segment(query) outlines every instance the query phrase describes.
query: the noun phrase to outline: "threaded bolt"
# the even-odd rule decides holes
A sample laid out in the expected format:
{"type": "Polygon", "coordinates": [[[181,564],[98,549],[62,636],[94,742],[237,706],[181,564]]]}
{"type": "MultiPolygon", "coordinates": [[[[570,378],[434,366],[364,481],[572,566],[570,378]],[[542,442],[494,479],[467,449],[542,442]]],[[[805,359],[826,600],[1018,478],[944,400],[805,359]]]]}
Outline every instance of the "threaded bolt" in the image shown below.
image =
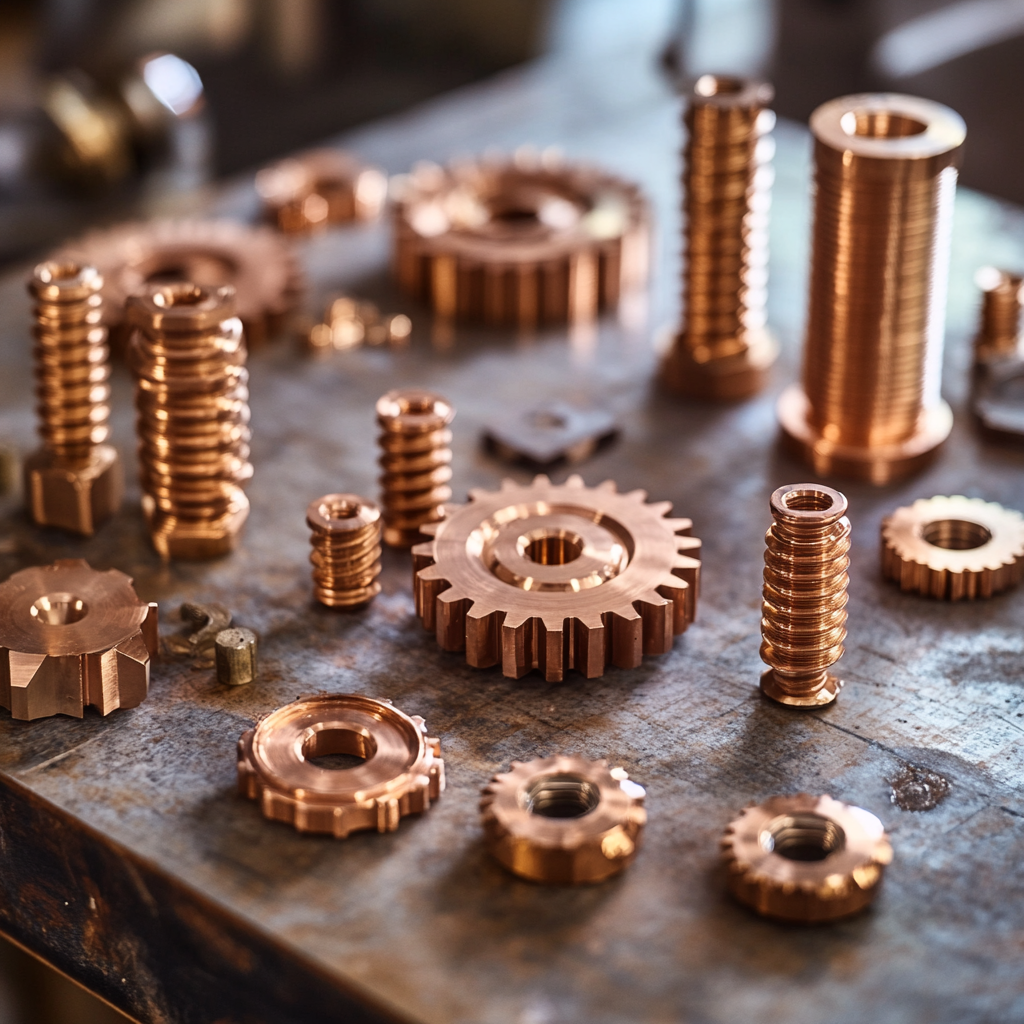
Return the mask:
{"type": "Polygon", "coordinates": [[[976,364],[999,358],[1011,357],[1019,353],[1021,336],[1021,317],[1024,306],[1024,277],[991,267],[983,267],[975,274],[975,283],[982,291],[982,307],[978,334],[975,339],[974,352],[976,364]]]}
{"type": "Polygon", "coordinates": [[[352,609],[364,606],[380,592],[381,586],[377,579],[381,571],[381,512],[376,504],[354,494],[330,494],[316,500],[307,507],[306,521],[311,530],[314,595],[320,603],[333,608],[352,609]]]}

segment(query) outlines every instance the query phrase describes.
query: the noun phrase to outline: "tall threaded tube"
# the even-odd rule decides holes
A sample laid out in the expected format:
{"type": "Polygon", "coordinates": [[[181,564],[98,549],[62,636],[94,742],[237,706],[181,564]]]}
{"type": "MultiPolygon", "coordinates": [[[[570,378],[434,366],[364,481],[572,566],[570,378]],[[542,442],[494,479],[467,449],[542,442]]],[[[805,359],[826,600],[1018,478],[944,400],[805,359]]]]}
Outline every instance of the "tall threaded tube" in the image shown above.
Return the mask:
{"type": "Polygon", "coordinates": [[[314,595],[320,603],[333,608],[353,609],[365,605],[380,592],[381,586],[377,579],[381,571],[381,512],[377,505],[355,494],[330,494],[315,500],[308,506],[306,520],[311,532],[314,595]]]}
{"type": "Polygon", "coordinates": [[[127,358],[136,376],[136,396],[143,505],[155,549],[167,559],[202,559],[216,557],[233,549],[250,507],[241,486],[253,475],[248,453],[250,440],[246,358],[241,322],[235,314],[234,291],[229,287],[216,289],[177,283],[151,286],[142,294],[129,298],[128,311],[134,329],[127,358]]]}
{"type": "Polygon", "coordinates": [[[440,520],[444,513],[443,505],[451,498],[450,482],[452,453],[449,447],[452,437],[449,427],[456,412],[447,400],[432,392],[416,389],[402,389],[389,392],[378,401],[376,409],[381,432],[379,442],[382,452],[379,462],[383,472],[380,478],[384,524],[384,542],[393,547],[408,548],[424,539],[420,531],[423,526],[440,520]]]}
{"type": "Polygon", "coordinates": [[[1024,277],[991,267],[983,267],[975,274],[975,282],[982,291],[982,304],[979,330],[975,340],[974,356],[976,364],[996,359],[1017,356],[1020,351],[1022,310],[1024,306],[1024,277]]]}
{"type": "Polygon", "coordinates": [[[761,689],[766,695],[783,704],[799,707],[817,707],[833,702],[843,683],[828,672],[844,652],[850,538],[851,526],[846,514],[848,504],[844,494],[819,484],[794,484],[778,488],[769,499],[774,522],[767,532],[763,591],[761,659],[771,668],[761,676],[761,689]]]}

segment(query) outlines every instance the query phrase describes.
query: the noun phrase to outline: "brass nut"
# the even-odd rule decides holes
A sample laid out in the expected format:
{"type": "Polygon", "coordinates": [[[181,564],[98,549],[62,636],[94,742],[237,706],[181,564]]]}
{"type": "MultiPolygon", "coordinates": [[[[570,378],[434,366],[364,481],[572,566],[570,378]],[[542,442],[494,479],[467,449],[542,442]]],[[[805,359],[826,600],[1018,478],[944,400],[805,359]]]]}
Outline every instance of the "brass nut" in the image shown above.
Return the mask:
{"type": "Polygon", "coordinates": [[[504,675],[517,679],[536,668],[549,681],[559,681],[572,668],[591,678],[601,676],[609,664],[624,668],[638,667],[644,655],[664,654],[695,618],[699,585],[700,541],[690,536],[691,520],[670,517],[670,502],[647,503],[645,491],[619,493],[612,481],[589,488],[578,475],[557,486],[541,475],[527,486],[505,479],[499,492],[473,490],[466,505],[450,507],[445,519],[426,528],[434,539],[413,549],[417,614],[446,651],[465,651],[466,662],[477,668],[500,664],[504,675]]]}
{"type": "Polygon", "coordinates": [[[773,700],[791,707],[810,708],[825,706],[835,699],[844,683],[828,671],[843,656],[846,633],[846,610],[851,524],[845,514],[849,503],[842,493],[817,483],[787,485],[774,491],[770,500],[773,522],[766,535],[766,545],[761,629],[762,633],[761,659],[771,667],[761,676],[761,691],[773,700]]]}
{"type": "Polygon", "coordinates": [[[314,501],[307,507],[306,520],[311,532],[314,593],[317,600],[328,607],[353,609],[365,606],[380,592],[381,586],[377,579],[381,571],[381,512],[377,505],[355,494],[330,494],[314,501]]]}
{"type": "Polygon", "coordinates": [[[215,659],[218,682],[226,685],[237,686],[249,684],[257,678],[257,636],[253,631],[242,627],[232,627],[218,632],[214,641],[215,659]]]}
{"type": "Polygon", "coordinates": [[[104,444],[94,446],[87,460],[70,465],[64,460],[43,449],[27,457],[23,465],[25,494],[35,523],[60,528],[87,536],[95,532],[96,528],[120,509],[123,496],[123,469],[117,449],[104,444]]]}
{"type": "Polygon", "coordinates": [[[135,708],[148,694],[151,659],[157,651],[157,605],[139,600],[128,576],[116,570],[94,571],[84,560],[59,560],[51,565],[20,570],[0,586],[0,705],[8,709],[14,719],[29,720],[61,714],[82,718],[85,705],[92,705],[104,716],[118,708],[135,708]]]}
{"type": "Polygon", "coordinates": [[[559,755],[525,763],[513,762],[510,771],[495,775],[484,791],[480,805],[487,849],[504,867],[516,875],[537,882],[557,884],[597,883],[622,871],[635,859],[647,816],[643,804],[646,792],[620,768],[609,768],[607,760],[592,761],[576,756],[559,755]]]}
{"type": "Polygon", "coordinates": [[[995,503],[963,496],[937,497],[916,500],[911,506],[898,508],[882,522],[883,575],[901,586],[902,590],[945,600],[987,598],[1019,583],[1024,575],[1024,515],[995,503]]]}
{"type": "Polygon", "coordinates": [[[300,832],[325,833],[341,839],[358,830],[395,831],[404,815],[426,811],[444,790],[444,768],[438,739],[428,737],[422,717],[404,715],[390,704],[361,695],[335,694],[303,698],[274,711],[241,737],[238,744],[238,778],[241,795],[258,801],[265,818],[289,823],[300,832]],[[310,759],[343,754],[363,760],[355,767],[332,769],[319,766],[310,759]]]}
{"type": "Polygon", "coordinates": [[[828,796],[797,795],[772,797],[761,804],[748,807],[728,826],[721,845],[731,891],[739,901],[764,916],[792,922],[809,923],[830,921],[856,913],[872,902],[879,892],[885,867],[892,861],[892,848],[879,819],[863,809],[844,804],[828,796]]]}

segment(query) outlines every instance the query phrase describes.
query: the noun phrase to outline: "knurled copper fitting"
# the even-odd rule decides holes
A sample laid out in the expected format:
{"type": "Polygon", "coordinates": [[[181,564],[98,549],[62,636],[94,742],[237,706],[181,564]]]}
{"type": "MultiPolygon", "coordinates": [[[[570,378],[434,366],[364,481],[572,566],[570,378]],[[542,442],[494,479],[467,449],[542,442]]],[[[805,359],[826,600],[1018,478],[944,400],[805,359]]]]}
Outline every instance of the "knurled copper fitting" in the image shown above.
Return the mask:
{"type": "Polygon", "coordinates": [[[892,861],[893,851],[879,818],[867,811],[826,796],[813,796],[803,793],[790,796],[774,796],[759,805],[747,807],[728,827],[721,843],[731,891],[739,901],[764,916],[797,923],[827,922],[848,916],[865,908],[879,893],[885,867],[892,861]]]}
{"type": "Polygon", "coordinates": [[[455,415],[454,407],[439,394],[420,389],[408,388],[390,391],[378,400],[376,410],[381,432],[378,439],[382,452],[379,462],[383,472],[379,479],[381,485],[385,543],[392,547],[407,548],[426,539],[420,531],[424,525],[442,520],[445,504],[453,495],[448,483],[452,477],[450,444],[452,436],[449,426],[455,415]]]}
{"type": "Polygon", "coordinates": [[[136,377],[136,397],[143,507],[154,547],[164,558],[194,560],[217,557],[232,550],[250,509],[241,485],[251,479],[249,414],[245,344],[242,339],[242,325],[235,313],[233,288],[204,288],[187,283],[148,286],[143,293],[130,297],[128,309],[134,328],[127,357],[136,377]]]}
{"type": "Polygon", "coordinates": [[[110,368],[106,329],[101,323],[101,277],[95,268],[68,261],[48,261],[36,267],[27,287],[34,300],[35,376],[42,447],[24,462],[25,494],[33,520],[40,525],[55,526],[88,536],[121,506],[124,475],[117,450],[105,442],[109,435],[110,368]]]}
{"type": "Polygon", "coordinates": [[[788,445],[821,475],[838,474],[883,484],[915,471],[930,458],[951,432],[952,412],[940,395],[942,354],[951,224],[958,163],[966,131],[963,120],[951,109],[931,101],[894,94],[862,94],[833,100],[816,109],[809,123],[814,136],[815,198],[810,291],[802,385],[792,385],[779,397],[778,414],[788,445]]]}
{"type": "Polygon", "coordinates": [[[353,609],[364,606],[380,592],[381,586],[377,579],[381,571],[381,512],[377,505],[357,495],[336,493],[316,499],[307,507],[306,520],[311,532],[314,595],[320,603],[333,608],[353,609]]]}
{"type": "Polygon", "coordinates": [[[607,760],[592,761],[576,756],[557,755],[524,763],[513,762],[509,771],[495,775],[484,790],[480,805],[487,849],[501,864],[514,874],[533,881],[556,884],[595,883],[617,874],[634,861],[647,817],[644,807],[645,791],[620,768],[609,768],[607,760]]]}
{"type": "Polygon", "coordinates": [[[704,74],[694,83],[688,95],[685,116],[687,140],[684,152],[683,323],[661,369],[667,387],[686,396],[726,400],[746,398],[762,389],[779,347],[767,330],[768,221],[773,170],[774,141],[770,136],[776,117],[768,107],[774,91],[767,82],[704,74]]]}
{"type": "Polygon", "coordinates": [[[848,500],[840,492],[818,484],[796,484],[779,487],[769,499],[774,521],[766,534],[760,656],[771,667],[760,677],[761,692],[779,703],[798,708],[820,707],[832,703],[844,683],[828,671],[844,653],[849,556],[851,525],[846,515],[848,500]]]}
{"type": "Polygon", "coordinates": [[[974,344],[975,365],[982,365],[992,360],[1018,357],[1021,353],[1021,316],[1024,309],[1024,276],[987,266],[978,270],[975,276],[975,283],[982,292],[982,303],[979,328],[974,344]]]}

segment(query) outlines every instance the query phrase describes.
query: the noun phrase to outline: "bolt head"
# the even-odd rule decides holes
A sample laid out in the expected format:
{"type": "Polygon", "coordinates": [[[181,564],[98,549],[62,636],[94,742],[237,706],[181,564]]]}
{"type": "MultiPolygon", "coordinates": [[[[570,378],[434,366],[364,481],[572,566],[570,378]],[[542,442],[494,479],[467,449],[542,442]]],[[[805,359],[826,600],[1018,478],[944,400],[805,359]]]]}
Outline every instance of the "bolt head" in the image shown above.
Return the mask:
{"type": "Polygon", "coordinates": [[[102,444],[95,447],[86,462],[74,463],[58,458],[45,449],[41,449],[28,458],[24,465],[25,496],[33,519],[38,525],[51,526],[88,536],[104,521],[118,511],[123,497],[123,471],[117,450],[109,445],[102,444]]]}

